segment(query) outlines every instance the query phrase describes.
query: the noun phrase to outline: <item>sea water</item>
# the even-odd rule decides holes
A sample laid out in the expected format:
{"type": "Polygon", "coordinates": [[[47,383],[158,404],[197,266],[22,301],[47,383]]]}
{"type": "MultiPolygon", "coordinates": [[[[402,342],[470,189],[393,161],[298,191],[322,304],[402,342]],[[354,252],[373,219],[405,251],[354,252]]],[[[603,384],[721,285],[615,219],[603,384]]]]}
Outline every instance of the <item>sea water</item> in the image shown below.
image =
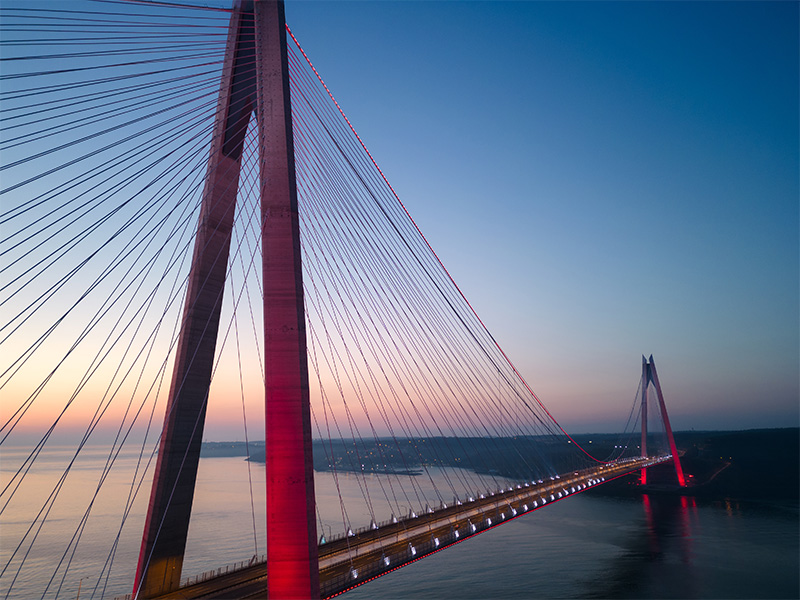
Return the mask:
{"type": "MultiPolygon", "coordinates": [[[[672,496],[603,497],[582,492],[426,558],[347,593],[351,599],[365,598],[798,598],[798,503],[756,503],[730,499],[711,502],[672,496]]],[[[112,598],[131,591],[150,488],[149,476],[140,484],[134,476],[139,459],[136,452],[121,453],[97,493],[98,483],[108,458],[108,448],[86,448],[59,489],[58,481],[75,450],[68,448],[48,448],[36,462],[0,516],[0,598],[23,600],[46,597],[79,598],[112,598]],[[48,500],[58,490],[52,507],[48,500]]],[[[234,458],[201,458],[183,572],[184,578],[264,554],[265,465],[234,458]]],[[[329,537],[353,527],[392,517],[384,499],[385,488],[397,486],[398,476],[315,473],[321,534],[329,537]]],[[[391,490],[403,512],[413,510],[415,488],[430,495],[432,484],[425,474],[399,489],[391,490]],[[396,495],[409,494],[408,502],[396,495]]],[[[29,450],[3,448],[0,468],[4,488],[29,450]]],[[[470,474],[452,472],[433,476],[467,479],[470,474]]],[[[4,506],[13,484],[1,499],[4,506]]]]}

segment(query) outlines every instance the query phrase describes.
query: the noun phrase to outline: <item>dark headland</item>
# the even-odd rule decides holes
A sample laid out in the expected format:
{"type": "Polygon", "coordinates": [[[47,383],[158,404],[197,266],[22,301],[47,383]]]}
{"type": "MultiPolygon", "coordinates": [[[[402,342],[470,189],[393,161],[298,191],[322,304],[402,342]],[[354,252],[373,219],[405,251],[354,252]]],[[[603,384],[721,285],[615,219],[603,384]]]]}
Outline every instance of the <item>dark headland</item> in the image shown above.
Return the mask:
{"type": "MultiPolygon", "coordinates": [[[[710,498],[771,499],[799,500],[800,496],[800,428],[791,428],[732,431],[684,431],[674,433],[683,468],[691,485],[683,493],[710,498]]],[[[496,440],[490,445],[476,439],[452,438],[426,438],[395,441],[326,442],[324,449],[321,441],[314,441],[314,470],[359,471],[369,473],[393,473],[412,476],[419,474],[424,466],[466,467],[481,472],[516,477],[523,476],[518,464],[518,442],[496,440]],[[409,449],[404,452],[397,450],[398,445],[409,449]]],[[[249,443],[249,458],[245,442],[203,442],[201,457],[243,457],[255,462],[264,462],[264,441],[249,443]]],[[[620,439],[618,434],[580,434],[572,437],[599,459],[612,454],[620,439]]],[[[635,476],[629,476],[597,488],[596,494],[642,493],[635,476]]],[[[668,464],[650,471],[649,481],[655,485],[649,491],[674,489],[674,469],[668,464]]]]}

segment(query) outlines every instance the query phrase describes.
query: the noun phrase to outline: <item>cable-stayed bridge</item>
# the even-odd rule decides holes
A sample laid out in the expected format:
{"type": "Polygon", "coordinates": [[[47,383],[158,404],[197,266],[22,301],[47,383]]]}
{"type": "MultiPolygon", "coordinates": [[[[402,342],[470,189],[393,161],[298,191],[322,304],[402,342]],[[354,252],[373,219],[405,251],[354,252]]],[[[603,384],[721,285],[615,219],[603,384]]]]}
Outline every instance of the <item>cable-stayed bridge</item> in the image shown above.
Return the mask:
{"type": "Polygon", "coordinates": [[[329,597],[491,528],[625,474],[673,460],[679,483],[684,484],[654,361],[643,360],[642,379],[618,443],[603,456],[593,456],[567,434],[518,372],[448,273],[285,22],[282,2],[256,0],[209,8],[181,2],[108,1],[77,6],[3,6],[2,141],[2,373],[4,401],[0,444],[10,447],[28,430],[38,434],[15,464],[4,468],[0,511],[13,518],[13,537],[3,543],[2,592],[12,599],[24,585],[41,597],[65,595],[90,536],[87,529],[125,448],[137,450],[100,565],[84,595],[105,596],[113,573],[128,573],[135,597],[329,597]],[[244,440],[254,436],[254,420],[266,430],[266,541],[253,520],[254,557],[235,571],[186,582],[183,567],[205,422],[216,401],[242,416],[244,440]],[[72,532],[44,564],[41,582],[28,575],[83,455],[101,432],[111,432],[110,446],[72,532]],[[38,469],[64,429],[76,432],[62,472],[45,491],[31,489],[38,469]],[[137,566],[119,564],[120,539],[150,490],[137,566]],[[337,485],[340,517],[333,521],[315,501],[314,470],[330,472],[337,485]],[[338,486],[338,474],[353,474],[367,520],[358,523],[338,486]],[[258,538],[266,542],[266,560],[258,559],[258,538]],[[30,507],[30,521],[16,518],[30,507]]]}

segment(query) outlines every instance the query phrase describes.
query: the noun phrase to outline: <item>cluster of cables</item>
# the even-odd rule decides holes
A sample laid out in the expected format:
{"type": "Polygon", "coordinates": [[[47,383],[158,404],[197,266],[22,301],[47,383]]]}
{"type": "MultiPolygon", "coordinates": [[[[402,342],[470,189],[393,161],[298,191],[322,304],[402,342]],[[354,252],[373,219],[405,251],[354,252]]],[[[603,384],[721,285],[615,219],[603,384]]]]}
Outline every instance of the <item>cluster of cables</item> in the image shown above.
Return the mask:
{"type": "MultiPolygon", "coordinates": [[[[109,480],[126,488],[104,556],[92,573],[91,597],[106,595],[132,519],[148,492],[174,357],[215,120],[231,6],[116,0],[89,0],[71,3],[5,3],[0,10],[0,327],[0,446],[5,447],[0,496],[0,518],[6,518],[0,570],[5,596],[73,594],[81,547],[109,480]],[[45,525],[56,518],[92,442],[107,442],[72,534],[54,551],[45,525]],[[49,457],[56,440],[70,444],[47,492],[33,491],[41,463],[49,457]],[[28,570],[39,568],[39,588],[26,588],[28,570]]],[[[345,531],[506,487],[511,482],[536,480],[598,463],[565,433],[514,367],[447,272],[290,30],[289,65],[307,327],[315,466],[334,478],[339,507],[318,506],[319,530],[345,531]]],[[[261,239],[258,125],[252,118],[243,140],[238,193],[209,406],[220,396],[242,413],[242,434],[247,444],[263,418],[261,239]]],[[[262,546],[250,476],[253,552],[262,546]]],[[[130,555],[120,576],[130,583],[130,555]]],[[[622,457],[621,443],[605,461],[622,457]]]]}

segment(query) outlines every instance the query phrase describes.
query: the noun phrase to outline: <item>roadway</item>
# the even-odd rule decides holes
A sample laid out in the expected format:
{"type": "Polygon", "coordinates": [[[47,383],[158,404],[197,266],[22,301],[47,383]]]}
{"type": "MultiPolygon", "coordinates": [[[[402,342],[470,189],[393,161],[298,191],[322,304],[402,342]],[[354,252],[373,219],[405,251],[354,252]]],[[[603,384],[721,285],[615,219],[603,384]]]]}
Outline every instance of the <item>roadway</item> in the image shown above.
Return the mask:
{"type": "MultiPolygon", "coordinates": [[[[320,585],[322,598],[330,598],[352,588],[489,529],[604,482],[659,463],[671,460],[671,456],[659,457],[638,457],[533,482],[527,482],[487,495],[481,495],[413,517],[408,517],[329,540],[319,546],[320,585]]],[[[266,598],[267,564],[263,562],[251,566],[218,575],[158,597],[161,600],[266,598]]]]}

